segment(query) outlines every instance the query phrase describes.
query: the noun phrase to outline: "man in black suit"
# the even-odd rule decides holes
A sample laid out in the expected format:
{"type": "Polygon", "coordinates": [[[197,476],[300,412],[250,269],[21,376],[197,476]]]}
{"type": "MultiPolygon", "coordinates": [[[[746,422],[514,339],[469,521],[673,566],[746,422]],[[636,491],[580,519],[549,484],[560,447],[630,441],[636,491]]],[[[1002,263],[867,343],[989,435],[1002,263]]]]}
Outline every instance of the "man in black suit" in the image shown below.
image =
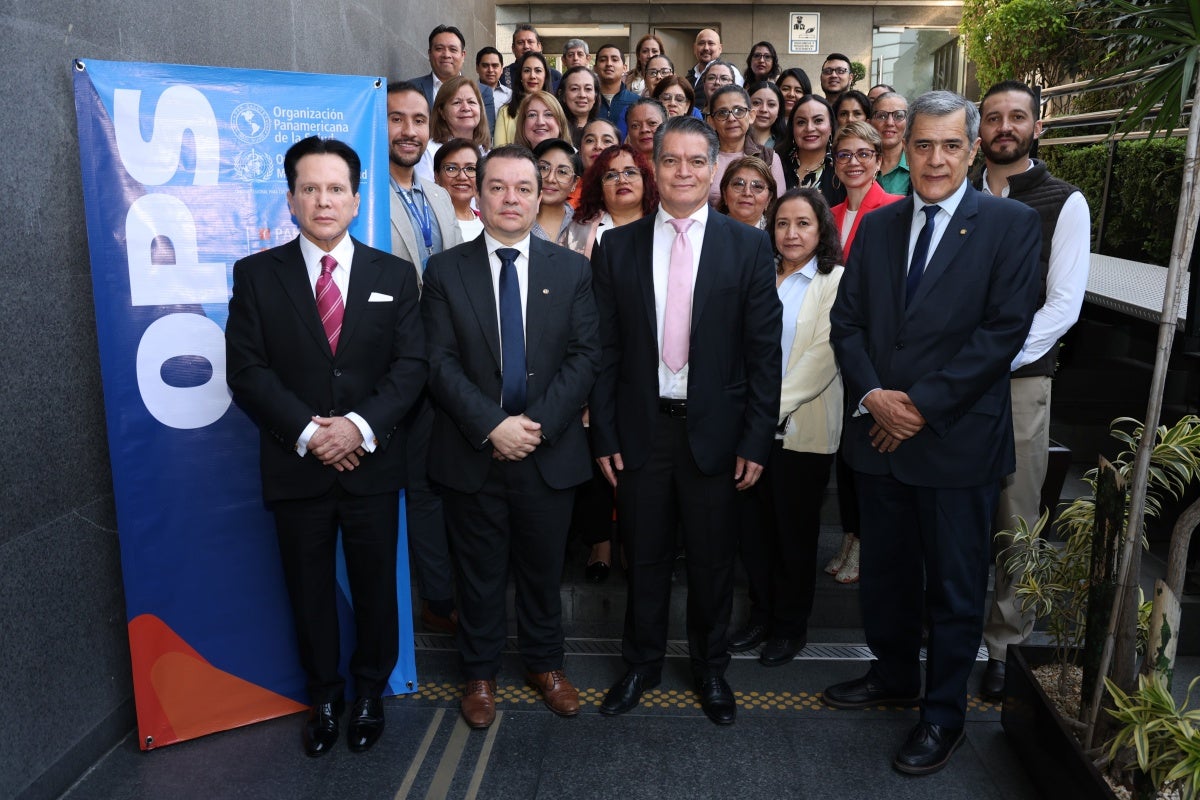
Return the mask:
{"type": "Polygon", "coordinates": [[[615,487],[628,562],[629,587],[623,643],[627,673],[608,693],[599,711],[610,716],[627,712],[660,680],[664,657],[677,522],[682,521],[688,578],[688,637],[693,677],[704,711],[716,724],[733,724],[737,713],[734,696],[723,676],[729,661],[726,643],[732,600],[733,563],[736,551],[735,493],[756,483],[774,440],[781,379],[781,306],[775,290],[772,247],[765,233],[713,212],[706,202],[716,166],[718,142],[713,130],[691,116],[668,119],[655,133],[654,164],[661,201],[657,214],[607,232],[592,257],[603,353],[600,373],[589,407],[599,466],[615,487]]]}
{"type": "Polygon", "coordinates": [[[289,206],[302,234],[294,241],[237,261],[226,332],[228,382],[236,401],[260,427],[263,496],[272,509],[312,707],[302,734],[306,752],[314,757],[328,752],[336,741],[346,686],[340,674],[335,575],[335,552],[339,527],[355,610],[357,642],[350,664],[357,694],[347,738],[353,751],[368,749],[384,730],[382,695],[398,655],[396,576],[399,490],[405,483],[404,446],[396,435],[402,418],[421,392],[427,374],[413,265],[354,240],[346,231],[359,209],[360,158],[343,142],[310,137],[292,146],[284,157],[289,206]]]}
{"type": "MultiPolygon", "coordinates": [[[[410,79],[424,93],[430,108],[433,108],[436,95],[443,82],[460,75],[466,56],[465,37],[456,26],[439,25],[431,31],[428,38],[429,44],[428,57],[431,68],[431,73],[410,79]]],[[[494,134],[496,105],[492,89],[481,82],[479,86],[489,128],[494,134]]]]}
{"type": "Polygon", "coordinates": [[[428,260],[421,306],[429,346],[430,388],[436,407],[428,464],[429,477],[442,487],[448,530],[456,561],[459,617],[458,639],[467,685],[460,707],[465,721],[473,728],[488,728],[495,718],[495,681],[506,636],[505,597],[510,566],[515,581],[518,642],[528,683],[540,691],[547,706],[562,717],[578,713],[578,694],[563,672],[560,582],[575,487],[592,476],[581,411],[595,378],[600,355],[589,265],[583,256],[531,236],[542,188],[537,163],[526,148],[513,144],[492,151],[479,165],[477,180],[483,235],[428,260]]]}
{"type": "Polygon", "coordinates": [[[861,602],[866,639],[877,659],[864,677],[827,688],[824,702],[839,709],[915,703],[921,693],[920,654],[924,608],[930,620],[925,686],[920,719],[893,760],[896,770],[917,776],[941,770],[963,738],[967,683],[981,639],[993,521],[1000,479],[1015,468],[1008,371],[1030,328],[1039,288],[1040,225],[1035,211],[1020,203],[984,196],[969,185],[966,174],[978,147],[979,114],[973,103],[951,92],[929,92],[911,104],[905,138],[914,196],[865,216],[831,315],[831,341],[843,375],[849,407],[843,430],[842,451],[855,476],[861,511],[861,602]]]}

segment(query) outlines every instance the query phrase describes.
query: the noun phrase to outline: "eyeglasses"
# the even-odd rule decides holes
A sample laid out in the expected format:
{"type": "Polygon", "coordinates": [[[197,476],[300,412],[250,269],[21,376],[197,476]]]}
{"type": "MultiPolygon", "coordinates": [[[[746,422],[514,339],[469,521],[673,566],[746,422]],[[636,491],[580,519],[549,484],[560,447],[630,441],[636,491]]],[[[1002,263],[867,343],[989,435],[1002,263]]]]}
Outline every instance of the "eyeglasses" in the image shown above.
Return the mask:
{"type": "Polygon", "coordinates": [[[678,103],[682,104],[687,102],[687,96],[681,93],[677,94],[671,94],[665,93],[659,96],[659,100],[665,104],[668,103],[678,103]]]}
{"type": "Polygon", "coordinates": [[[836,161],[843,164],[849,163],[852,157],[861,162],[867,162],[875,158],[877,155],[876,151],[864,148],[855,151],[845,150],[836,151],[833,156],[836,161]]]}
{"type": "Polygon", "coordinates": [[[873,113],[871,117],[872,120],[881,123],[885,122],[890,118],[897,123],[906,121],[907,115],[907,110],[885,111],[880,110],[873,113]]]}
{"type": "Polygon", "coordinates": [[[567,182],[573,180],[576,176],[574,171],[571,167],[563,166],[555,167],[548,163],[543,161],[538,163],[538,170],[543,179],[547,179],[553,176],[559,182],[567,182]]]}
{"type": "Polygon", "coordinates": [[[761,52],[752,54],[752,60],[767,60],[771,59],[771,54],[768,52],[761,52]]]}
{"type": "Polygon", "coordinates": [[[710,117],[719,121],[724,122],[731,116],[735,119],[740,120],[746,117],[751,112],[749,108],[742,106],[734,106],[736,107],[721,109],[716,111],[710,112],[710,117]]]}
{"type": "Polygon", "coordinates": [[[753,180],[748,182],[744,179],[740,178],[735,178],[729,182],[729,187],[738,193],[744,193],[748,190],[750,194],[757,196],[763,194],[767,189],[767,185],[763,182],[759,180],[753,180]]]}
{"type": "Polygon", "coordinates": [[[618,171],[615,170],[606,172],[601,179],[603,184],[607,185],[611,185],[615,184],[623,178],[628,182],[632,183],[633,181],[641,178],[641,174],[640,170],[631,167],[618,171]]]}
{"type": "Polygon", "coordinates": [[[661,77],[665,77],[673,75],[673,69],[668,67],[669,68],[655,68],[647,69],[645,73],[647,77],[654,78],[661,77]]]}
{"type": "Polygon", "coordinates": [[[461,171],[466,177],[475,177],[477,170],[477,165],[468,165],[460,166],[456,164],[448,163],[444,163],[441,167],[441,171],[448,176],[452,177],[456,175],[461,171]]]}
{"type": "Polygon", "coordinates": [[[822,68],[821,73],[823,76],[840,75],[845,75],[849,72],[848,68],[840,67],[825,67],[827,68],[822,68]]]}
{"type": "Polygon", "coordinates": [[[726,75],[713,73],[705,76],[704,83],[709,83],[725,85],[733,83],[733,77],[726,75]]]}

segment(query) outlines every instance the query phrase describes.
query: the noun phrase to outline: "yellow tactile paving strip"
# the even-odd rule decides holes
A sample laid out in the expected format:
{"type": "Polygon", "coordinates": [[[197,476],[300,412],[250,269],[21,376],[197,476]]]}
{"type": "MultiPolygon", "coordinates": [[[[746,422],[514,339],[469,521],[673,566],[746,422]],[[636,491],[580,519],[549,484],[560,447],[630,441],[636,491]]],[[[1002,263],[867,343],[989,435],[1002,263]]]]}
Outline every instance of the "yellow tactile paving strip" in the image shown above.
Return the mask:
{"type": "MultiPolygon", "coordinates": [[[[775,691],[734,691],[740,710],[773,711],[839,711],[823,704],[820,693],[775,691]]],[[[700,705],[693,692],[686,689],[656,689],[645,692],[640,705],[645,708],[673,710],[686,709],[700,711],[700,705]]],[[[456,683],[423,683],[416,693],[401,695],[396,698],[410,702],[457,703],[464,687],[456,683]]],[[[541,695],[533,689],[525,686],[498,684],[496,696],[497,709],[516,710],[541,703],[541,695]]],[[[608,689],[579,688],[580,702],[582,707],[599,706],[608,689]]],[[[981,713],[1000,711],[1000,705],[969,694],[967,711],[981,713]]],[[[878,706],[875,710],[896,710],[891,707],[878,706]]]]}

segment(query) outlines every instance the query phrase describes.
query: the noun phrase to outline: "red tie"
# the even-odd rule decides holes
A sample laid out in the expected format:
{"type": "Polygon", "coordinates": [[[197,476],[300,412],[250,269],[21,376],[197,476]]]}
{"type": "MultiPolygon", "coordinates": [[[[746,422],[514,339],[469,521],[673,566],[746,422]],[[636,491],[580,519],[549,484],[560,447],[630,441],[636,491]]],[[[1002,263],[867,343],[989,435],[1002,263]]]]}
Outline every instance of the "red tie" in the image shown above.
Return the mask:
{"type": "Polygon", "coordinates": [[[342,296],[332,276],[332,271],[338,266],[336,261],[331,255],[325,254],[321,259],[322,269],[315,286],[317,308],[332,354],[336,352],[344,315],[344,306],[342,296]]]}

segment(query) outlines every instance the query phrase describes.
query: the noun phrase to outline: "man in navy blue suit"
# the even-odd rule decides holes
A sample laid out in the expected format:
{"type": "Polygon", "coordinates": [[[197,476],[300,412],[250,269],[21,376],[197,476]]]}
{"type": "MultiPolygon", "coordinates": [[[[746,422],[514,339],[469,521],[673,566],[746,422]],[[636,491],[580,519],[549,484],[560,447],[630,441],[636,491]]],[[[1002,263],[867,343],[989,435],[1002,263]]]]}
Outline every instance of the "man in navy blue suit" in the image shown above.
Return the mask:
{"type": "MultiPolygon", "coordinates": [[[[431,68],[431,73],[411,79],[424,93],[431,109],[433,109],[435,97],[443,82],[460,75],[466,55],[465,37],[456,26],[439,25],[432,30],[429,36],[429,45],[428,56],[431,68]]],[[[496,105],[492,89],[481,82],[479,86],[483,101],[484,109],[490,130],[494,133],[496,105]]]]}
{"type": "Polygon", "coordinates": [[[842,436],[842,451],[854,474],[861,506],[861,602],[866,639],[877,659],[864,677],[829,687],[822,697],[835,708],[862,708],[883,704],[910,705],[921,699],[921,718],[893,760],[893,767],[906,774],[927,775],[942,768],[962,741],[967,682],[982,638],[991,532],[1000,480],[1015,467],[1009,385],[1009,368],[1030,327],[1038,296],[1041,228],[1036,212],[1020,203],[982,195],[968,184],[967,172],[978,147],[979,113],[973,104],[951,92],[929,92],[911,104],[905,140],[914,196],[865,216],[831,316],[831,339],[845,384],[849,408],[842,436]],[[924,694],[921,698],[920,654],[924,608],[930,621],[924,694]]]}

